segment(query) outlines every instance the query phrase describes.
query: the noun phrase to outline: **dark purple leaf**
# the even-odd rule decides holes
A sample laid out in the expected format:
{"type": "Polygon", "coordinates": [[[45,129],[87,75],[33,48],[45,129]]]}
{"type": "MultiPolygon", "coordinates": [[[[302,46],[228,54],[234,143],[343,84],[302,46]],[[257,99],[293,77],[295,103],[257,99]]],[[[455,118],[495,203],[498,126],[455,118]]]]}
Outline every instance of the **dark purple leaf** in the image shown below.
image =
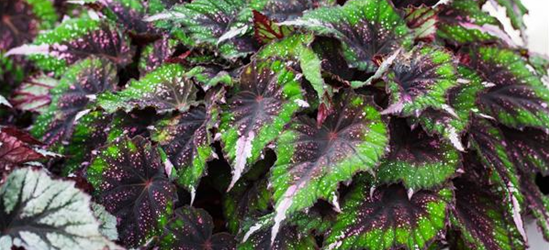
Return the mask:
{"type": "Polygon", "coordinates": [[[186,206],[175,210],[173,217],[168,223],[165,228],[165,233],[161,240],[161,245],[163,249],[184,250],[229,250],[236,249],[236,242],[233,236],[227,233],[221,233],[213,234],[214,224],[211,216],[204,210],[186,206]]]}
{"type": "Polygon", "coordinates": [[[508,128],[504,126],[500,126],[501,131],[504,138],[504,143],[508,154],[517,167],[522,168],[524,171],[532,173],[541,173],[545,175],[549,174],[549,136],[545,131],[532,128],[526,128],[521,131],[508,128]]]}
{"type": "Polygon", "coordinates": [[[165,172],[163,163],[157,147],[152,145],[147,139],[139,136],[132,139],[126,137],[101,149],[88,169],[88,180],[94,186],[96,191],[95,195],[97,200],[109,212],[118,218],[118,229],[123,245],[130,247],[135,247],[145,242],[148,238],[159,234],[161,230],[161,224],[167,220],[172,206],[177,199],[175,187],[169,180],[165,172]]]}
{"type": "Polygon", "coordinates": [[[26,162],[34,161],[46,158],[42,153],[38,152],[35,148],[39,143],[29,135],[20,131],[10,128],[0,128],[0,182],[2,182],[3,178],[16,167],[21,165],[26,162]]]}
{"type": "Polygon", "coordinates": [[[2,1],[0,4],[0,51],[5,51],[31,41],[38,32],[38,22],[33,13],[32,6],[23,0],[11,0],[9,1],[2,1]]]}
{"type": "Polygon", "coordinates": [[[398,8],[414,6],[414,7],[418,7],[422,5],[428,6],[432,6],[442,0],[392,0],[393,4],[398,8]]]}

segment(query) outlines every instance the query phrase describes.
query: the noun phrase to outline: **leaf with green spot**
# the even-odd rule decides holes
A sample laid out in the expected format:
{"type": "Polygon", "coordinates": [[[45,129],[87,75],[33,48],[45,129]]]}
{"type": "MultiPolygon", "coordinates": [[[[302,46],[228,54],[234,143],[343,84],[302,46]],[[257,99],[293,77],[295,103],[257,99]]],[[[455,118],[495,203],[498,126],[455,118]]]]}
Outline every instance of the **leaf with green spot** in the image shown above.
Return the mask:
{"type": "Polygon", "coordinates": [[[185,112],[191,107],[197,105],[196,97],[197,89],[189,78],[184,77],[185,70],[180,64],[166,64],[156,69],[138,80],[132,80],[124,90],[114,93],[106,93],[98,97],[98,104],[109,113],[113,113],[119,110],[129,112],[136,108],[141,109],[149,107],[153,107],[160,113],[164,113],[174,111],[185,112]]]}
{"type": "Polygon", "coordinates": [[[422,189],[429,189],[442,186],[449,179],[456,175],[461,163],[459,152],[453,148],[453,146],[437,137],[430,137],[420,128],[410,130],[405,121],[400,121],[396,120],[392,122],[391,131],[391,135],[390,152],[385,162],[380,165],[376,173],[376,181],[382,184],[389,184],[401,182],[407,189],[415,191],[422,189]]]}
{"type": "Polygon", "coordinates": [[[403,20],[398,13],[387,0],[351,0],[346,2],[344,6],[330,7],[323,7],[307,12],[300,18],[293,21],[285,22],[285,24],[299,27],[303,27],[320,35],[325,35],[332,36],[342,41],[343,51],[345,57],[350,66],[356,68],[370,72],[375,72],[377,68],[373,58],[388,55],[400,47],[410,45],[411,41],[410,31],[403,20]]]}
{"type": "Polygon", "coordinates": [[[186,189],[191,193],[191,204],[194,199],[198,185],[201,179],[206,173],[207,162],[215,156],[214,150],[210,145],[213,140],[210,129],[216,126],[217,120],[217,108],[212,106],[201,106],[191,108],[186,112],[170,119],[162,120],[156,125],[157,132],[153,133],[152,138],[159,143],[166,154],[165,165],[175,167],[177,175],[177,183],[186,189]]]}
{"type": "Polygon", "coordinates": [[[171,208],[177,199],[176,188],[169,180],[165,172],[163,163],[158,149],[145,138],[139,136],[132,139],[126,137],[100,149],[87,171],[88,181],[94,186],[96,199],[110,213],[117,217],[119,233],[124,245],[128,247],[135,247],[145,242],[150,238],[161,233],[161,228],[171,214],[171,208]]]}
{"type": "Polygon", "coordinates": [[[95,104],[97,95],[113,89],[117,83],[115,66],[107,60],[91,57],[76,64],[70,67],[61,79],[55,88],[51,90],[52,102],[47,111],[37,118],[32,131],[35,136],[42,139],[46,144],[50,145],[68,140],[71,136],[74,130],[75,125],[81,117],[88,113],[95,104]]]}
{"type": "Polygon", "coordinates": [[[177,41],[172,39],[167,39],[163,38],[156,41],[155,42],[144,47],[140,58],[138,67],[141,74],[144,75],[153,71],[159,67],[171,57],[175,52],[177,41]]]}
{"type": "Polygon", "coordinates": [[[490,87],[480,95],[478,102],[481,112],[497,119],[499,123],[515,128],[534,127],[545,129],[549,128],[549,89],[542,82],[539,76],[532,72],[522,57],[511,50],[496,48],[498,47],[481,47],[473,50],[467,55],[470,59],[469,66],[475,70],[490,87]]]}
{"type": "Polygon", "coordinates": [[[505,202],[503,198],[494,193],[488,188],[484,184],[480,179],[471,177],[468,170],[467,177],[458,178],[454,181],[456,205],[451,209],[450,218],[452,228],[460,232],[460,237],[467,247],[457,249],[481,249],[485,250],[498,249],[503,249],[507,250],[516,249],[524,249],[525,247],[520,235],[513,221],[501,203],[505,202]]]}
{"type": "Polygon", "coordinates": [[[352,92],[345,92],[335,97],[334,103],[334,114],[327,117],[323,124],[319,126],[314,119],[304,116],[299,117],[291,123],[291,128],[282,134],[279,138],[276,145],[277,159],[270,178],[270,184],[274,191],[275,211],[275,223],[273,227],[273,236],[277,232],[282,221],[289,215],[312,206],[318,199],[322,198],[327,200],[332,197],[340,182],[350,180],[357,172],[370,170],[379,163],[386,151],[388,144],[388,135],[387,128],[373,102],[362,96],[357,95],[352,92]]]}
{"type": "Polygon", "coordinates": [[[163,249],[185,250],[194,249],[205,249],[226,250],[235,249],[236,242],[231,234],[225,233],[221,233],[213,234],[214,225],[212,217],[204,210],[187,206],[184,206],[174,211],[174,215],[168,222],[165,228],[165,233],[160,240],[160,244],[163,249]]]}
{"type": "Polygon", "coordinates": [[[443,109],[446,103],[446,96],[449,89],[457,85],[457,71],[453,54],[441,48],[434,47],[427,45],[422,45],[409,52],[404,52],[398,55],[388,70],[384,78],[387,83],[387,88],[391,95],[389,106],[383,113],[392,113],[407,116],[417,115],[429,107],[437,109],[443,109]]]}
{"type": "Polygon", "coordinates": [[[453,198],[453,192],[446,188],[435,191],[420,191],[409,197],[405,188],[399,185],[383,186],[371,192],[363,182],[354,188],[347,196],[342,209],[343,213],[339,214],[324,243],[330,249],[402,249],[426,249],[434,241],[442,237],[446,227],[447,211],[453,198]]]}
{"type": "Polygon", "coordinates": [[[455,0],[449,5],[439,7],[437,37],[443,39],[452,44],[467,44],[474,43],[497,42],[498,38],[502,38],[509,43],[510,38],[505,34],[501,25],[497,18],[482,10],[478,2],[474,0],[455,0]]]}
{"type": "Polygon", "coordinates": [[[254,61],[244,68],[240,76],[240,81],[234,85],[229,93],[228,104],[223,110],[219,129],[223,150],[232,167],[233,177],[229,189],[233,186],[240,177],[247,171],[249,166],[255,162],[262,156],[264,148],[274,140],[283,130],[285,125],[290,122],[294,114],[299,110],[302,99],[300,84],[295,73],[282,62],[273,60],[259,61],[254,61]]]}
{"type": "Polygon", "coordinates": [[[235,59],[251,53],[255,50],[253,46],[252,39],[248,34],[251,29],[249,21],[252,17],[252,12],[245,0],[196,0],[189,3],[176,5],[170,10],[150,17],[149,21],[164,20],[168,20],[173,22],[182,28],[184,32],[192,38],[196,46],[204,46],[215,49],[221,53],[224,58],[231,59],[235,59]]]}
{"type": "Polygon", "coordinates": [[[10,249],[14,246],[29,249],[88,249],[92,250],[111,249],[118,249],[118,247],[103,236],[100,231],[100,222],[96,220],[90,207],[90,197],[75,187],[72,181],[53,180],[45,171],[33,170],[29,168],[22,168],[11,173],[6,181],[0,188],[0,229],[3,233],[0,237],[0,249],[10,249]]]}

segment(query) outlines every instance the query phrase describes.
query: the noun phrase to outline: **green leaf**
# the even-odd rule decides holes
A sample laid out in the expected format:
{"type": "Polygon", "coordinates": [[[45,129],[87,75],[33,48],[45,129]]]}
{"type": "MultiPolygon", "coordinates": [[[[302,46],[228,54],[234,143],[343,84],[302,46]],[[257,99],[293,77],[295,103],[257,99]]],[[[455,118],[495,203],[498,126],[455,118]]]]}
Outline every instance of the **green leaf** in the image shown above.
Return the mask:
{"type": "Polygon", "coordinates": [[[381,158],[385,153],[388,142],[387,128],[374,104],[366,98],[350,92],[346,92],[339,95],[334,102],[334,108],[337,112],[327,118],[321,126],[317,126],[316,121],[306,116],[302,116],[292,122],[290,129],[282,134],[278,140],[276,146],[277,160],[273,168],[270,182],[274,191],[275,209],[275,223],[272,230],[274,238],[279,228],[281,223],[287,216],[311,206],[320,198],[328,200],[334,197],[340,182],[350,180],[357,172],[369,170],[380,162],[381,158]]]}
{"type": "Polygon", "coordinates": [[[416,191],[422,189],[430,189],[441,186],[450,178],[456,175],[461,163],[459,152],[453,148],[453,146],[437,137],[430,137],[420,128],[410,130],[405,121],[400,121],[395,120],[392,124],[391,129],[391,133],[390,152],[387,158],[379,167],[376,173],[376,183],[389,184],[402,182],[405,187],[411,191],[416,191]]]}
{"type": "Polygon", "coordinates": [[[189,78],[184,77],[185,70],[180,64],[166,64],[156,69],[138,80],[132,80],[124,90],[114,93],[106,93],[98,97],[98,104],[109,113],[113,113],[120,109],[126,112],[131,112],[134,108],[143,109],[149,107],[153,107],[160,113],[164,113],[174,111],[185,112],[192,106],[197,105],[196,98],[197,89],[189,78]]]}
{"type": "Polygon", "coordinates": [[[398,47],[410,45],[412,38],[405,22],[387,0],[351,0],[346,2],[344,6],[330,7],[322,7],[305,13],[302,18],[292,21],[285,22],[284,24],[302,27],[315,32],[316,34],[332,36],[342,41],[343,51],[345,57],[350,66],[362,70],[369,72],[373,72],[378,68],[372,60],[378,56],[387,56],[397,49],[398,47]]]}
{"type": "Polygon", "coordinates": [[[393,113],[405,116],[418,115],[427,108],[444,109],[447,100],[446,96],[449,89],[457,85],[457,71],[453,54],[442,48],[435,47],[428,45],[415,46],[411,52],[404,52],[398,55],[388,70],[384,79],[387,83],[387,87],[391,95],[389,106],[383,113],[393,113]]]}
{"type": "Polygon", "coordinates": [[[100,231],[100,224],[93,215],[90,205],[90,197],[75,187],[73,182],[57,180],[52,180],[45,171],[39,171],[28,168],[16,170],[10,174],[6,182],[0,188],[0,229],[2,233],[0,244],[0,249],[11,249],[12,244],[17,247],[23,247],[27,249],[47,250],[52,249],[116,249],[116,245],[104,237],[100,231]]]}
{"type": "Polygon", "coordinates": [[[442,236],[446,226],[447,211],[453,198],[452,191],[446,188],[435,191],[422,191],[415,193],[412,197],[408,196],[406,189],[399,185],[385,186],[371,191],[364,183],[360,183],[347,195],[341,214],[337,217],[336,222],[329,232],[324,244],[329,249],[402,249],[427,249],[429,245],[442,236]]]}
{"type": "Polygon", "coordinates": [[[229,189],[233,186],[240,177],[247,171],[249,166],[262,157],[265,147],[278,137],[286,124],[290,122],[293,116],[300,108],[303,102],[300,85],[296,74],[280,61],[258,61],[254,61],[243,69],[239,82],[235,84],[229,93],[228,104],[223,110],[219,129],[223,150],[232,167],[233,177],[229,189]]]}
{"type": "Polygon", "coordinates": [[[522,57],[511,50],[494,47],[481,47],[473,50],[468,54],[470,61],[468,64],[478,73],[486,84],[490,87],[480,95],[478,102],[481,112],[492,117],[496,118],[498,122],[507,126],[520,129],[526,127],[534,127],[544,129],[549,128],[549,89],[542,82],[539,76],[532,72],[527,64],[522,57]]]}

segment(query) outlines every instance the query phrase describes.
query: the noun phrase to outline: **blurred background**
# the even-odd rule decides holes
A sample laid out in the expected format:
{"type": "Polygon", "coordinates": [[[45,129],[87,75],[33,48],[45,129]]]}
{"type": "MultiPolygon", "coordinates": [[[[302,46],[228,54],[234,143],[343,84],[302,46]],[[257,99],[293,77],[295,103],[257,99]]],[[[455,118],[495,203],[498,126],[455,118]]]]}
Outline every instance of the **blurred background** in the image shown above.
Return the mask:
{"type": "MultiPolygon", "coordinates": [[[[532,51],[548,56],[549,56],[549,0],[522,0],[522,3],[529,9],[529,13],[525,18],[525,23],[527,27],[526,33],[527,35],[527,42],[526,46],[532,51]]],[[[549,250],[549,244],[544,239],[537,226],[532,220],[525,222],[530,248],[532,250],[549,250]]],[[[506,30],[511,36],[514,41],[519,45],[524,46],[523,42],[519,35],[519,32],[514,30],[511,26],[510,22],[507,18],[504,9],[500,7],[494,6],[488,2],[483,8],[497,17],[504,25],[506,30]]]]}

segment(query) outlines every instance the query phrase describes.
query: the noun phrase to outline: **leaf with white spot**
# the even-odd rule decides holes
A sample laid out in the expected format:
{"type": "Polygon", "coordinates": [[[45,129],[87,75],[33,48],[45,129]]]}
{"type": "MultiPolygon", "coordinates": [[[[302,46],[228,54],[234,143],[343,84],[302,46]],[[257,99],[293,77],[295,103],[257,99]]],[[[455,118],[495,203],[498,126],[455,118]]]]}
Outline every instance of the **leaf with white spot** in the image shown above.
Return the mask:
{"type": "Polygon", "coordinates": [[[474,0],[455,0],[448,5],[442,5],[438,7],[437,37],[446,41],[452,44],[465,44],[476,43],[493,42],[498,41],[498,35],[504,29],[497,18],[482,10],[478,2],[474,0]]]}
{"type": "Polygon", "coordinates": [[[188,206],[184,206],[174,211],[174,215],[168,222],[165,228],[165,234],[161,237],[160,242],[162,249],[169,249],[180,250],[197,249],[228,250],[235,249],[236,242],[231,234],[225,233],[221,233],[213,234],[214,223],[212,218],[205,210],[188,206]]]}
{"type": "Polygon", "coordinates": [[[406,23],[387,0],[351,0],[346,2],[344,6],[328,7],[322,7],[305,13],[301,18],[291,21],[285,22],[284,24],[300,27],[313,31],[318,34],[332,36],[342,41],[343,53],[350,66],[356,68],[370,72],[374,72],[377,68],[374,59],[380,56],[387,56],[400,47],[410,45],[411,40],[410,31],[406,25],[406,23]]]}
{"type": "Polygon", "coordinates": [[[250,21],[252,17],[252,12],[245,0],[196,0],[189,3],[181,4],[173,6],[171,10],[158,14],[148,19],[153,21],[160,20],[168,20],[173,22],[192,38],[195,46],[204,46],[215,49],[221,53],[225,58],[232,59],[244,56],[254,51],[252,39],[248,34],[251,29],[250,21]]]}
{"type": "Polygon", "coordinates": [[[128,247],[135,247],[147,241],[150,237],[157,236],[161,233],[161,228],[170,215],[172,206],[177,199],[175,186],[171,184],[165,171],[159,150],[143,137],[138,136],[133,139],[123,138],[101,149],[88,168],[87,175],[88,181],[95,187],[95,196],[98,203],[104,206],[107,211],[117,217],[118,223],[118,231],[123,244],[128,247]]]}
{"type": "Polygon", "coordinates": [[[211,106],[206,107],[201,105],[197,107],[192,108],[186,112],[170,119],[161,120],[155,127],[157,130],[152,136],[153,140],[157,141],[163,149],[166,154],[165,162],[171,164],[175,167],[177,179],[177,183],[193,194],[198,187],[201,177],[206,174],[207,161],[213,158],[215,154],[213,149],[210,145],[213,140],[210,129],[216,125],[217,121],[217,107],[211,106]]]}
{"type": "Polygon", "coordinates": [[[549,89],[542,82],[539,76],[531,71],[522,57],[511,50],[503,49],[495,47],[481,47],[473,49],[468,55],[469,59],[468,65],[477,72],[485,82],[490,83],[492,86],[482,93],[480,95],[478,102],[481,112],[497,119],[498,123],[515,128],[534,127],[545,129],[549,128],[549,89]]]}
{"type": "Polygon", "coordinates": [[[6,246],[9,250],[12,245],[29,249],[45,250],[54,249],[88,249],[92,250],[117,249],[116,245],[104,237],[100,231],[100,222],[94,217],[90,207],[90,197],[81,191],[74,187],[74,182],[57,180],[53,180],[45,171],[32,170],[31,168],[22,168],[14,171],[0,188],[0,229],[3,233],[0,237],[1,246],[6,246]]]}
{"type": "Polygon", "coordinates": [[[447,96],[448,100],[448,106],[443,108],[443,110],[438,110],[431,108],[426,109],[419,117],[412,117],[411,120],[420,124],[430,135],[435,134],[440,135],[457,149],[461,151],[465,151],[465,147],[461,141],[462,135],[466,132],[471,119],[471,114],[476,110],[478,110],[476,102],[479,95],[484,88],[481,78],[473,71],[465,67],[458,67],[458,71],[460,75],[460,79],[458,79],[459,85],[450,89],[447,96]]]}
{"type": "Polygon", "coordinates": [[[448,180],[457,174],[457,170],[461,164],[459,153],[450,143],[444,141],[437,137],[430,137],[420,128],[410,130],[405,121],[396,119],[392,122],[391,131],[391,135],[390,152],[386,160],[381,164],[376,172],[376,181],[382,184],[389,184],[402,182],[407,189],[411,189],[415,191],[422,189],[430,189],[441,186],[448,180]]]}
{"type": "Polygon", "coordinates": [[[281,135],[276,144],[277,160],[273,168],[270,183],[274,191],[275,213],[273,231],[272,235],[275,236],[283,220],[289,215],[312,206],[317,200],[322,198],[327,200],[332,197],[340,182],[351,180],[357,172],[370,170],[379,163],[386,151],[388,144],[388,136],[387,127],[373,103],[366,98],[350,92],[345,92],[338,95],[334,102],[334,114],[328,116],[322,125],[318,126],[316,121],[306,116],[297,117],[291,124],[291,128],[281,135]]]}
{"type": "Polygon", "coordinates": [[[446,226],[447,212],[453,197],[452,191],[446,188],[435,191],[419,191],[409,198],[406,189],[399,185],[384,186],[377,188],[370,194],[370,190],[364,183],[360,183],[347,195],[342,209],[343,213],[339,214],[324,243],[327,249],[421,249],[427,249],[430,244],[442,237],[446,226]]]}
{"type": "Polygon", "coordinates": [[[109,60],[116,65],[123,66],[131,61],[131,50],[128,37],[123,34],[112,24],[84,17],[76,19],[69,19],[62,23],[52,30],[39,34],[32,44],[18,50],[13,49],[13,54],[19,54],[30,55],[30,58],[41,68],[47,71],[53,71],[60,75],[65,71],[67,66],[93,55],[105,59],[109,60]]]}
{"type": "MultiPolygon", "coordinates": [[[[507,201],[487,187],[487,182],[480,177],[472,174],[472,169],[468,167],[466,176],[454,180],[455,192],[455,206],[451,209],[450,216],[450,220],[452,228],[460,233],[460,237],[468,248],[466,249],[524,249],[525,247],[521,236],[515,226],[513,220],[502,205],[500,204],[507,201]]],[[[484,169],[479,170],[484,171],[484,169]]]]}
{"type": "Polygon", "coordinates": [[[104,92],[112,90],[117,85],[116,67],[107,60],[91,57],[70,67],[65,73],[57,86],[50,91],[52,98],[51,104],[47,111],[37,118],[32,131],[35,137],[42,138],[45,143],[49,145],[59,142],[67,141],[72,135],[74,127],[78,120],[94,106],[96,102],[96,96],[104,92]]]}
{"type": "Polygon", "coordinates": [[[229,189],[233,186],[240,177],[247,171],[249,166],[260,159],[266,146],[279,136],[286,124],[291,121],[293,115],[301,108],[296,101],[302,99],[300,84],[295,73],[289,69],[282,62],[269,60],[265,61],[254,61],[243,69],[239,82],[235,84],[229,94],[229,98],[221,116],[220,131],[223,150],[231,164],[233,176],[229,189]]]}
{"type": "Polygon", "coordinates": [[[443,49],[427,45],[421,45],[416,47],[411,52],[403,52],[397,56],[384,78],[391,96],[389,106],[383,113],[393,113],[405,116],[417,115],[419,113],[429,107],[441,110],[446,103],[446,96],[449,89],[457,85],[457,71],[454,58],[450,52],[443,49]]]}
{"type": "Polygon", "coordinates": [[[197,89],[191,80],[184,76],[185,70],[180,64],[166,64],[159,67],[138,80],[132,80],[124,90],[113,93],[109,92],[98,97],[98,104],[109,113],[113,113],[119,110],[130,112],[135,108],[142,109],[149,107],[153,107],[160,113],[164,113],[174,111],[185,112],[192,106],[197,105],[196,98],[197,89]]]}
{"type": "Polygon", "coordinates": [[[242,243],[238,244],[238,249],[247,250],[261,249],[282,250],[305,249],[318,249],[315,238],[315,234],[326,228],[326,221],[322,221],[322,218],[316,213],[311,213],[307,214],[301,213],[292,217],[280,230],[271,245],[271,231],[270,229],[273,224],[272,215],[268,215],[258,218],[244,221],[242,232],[249,232],[249,235],[243,235],[242,243]]]}

